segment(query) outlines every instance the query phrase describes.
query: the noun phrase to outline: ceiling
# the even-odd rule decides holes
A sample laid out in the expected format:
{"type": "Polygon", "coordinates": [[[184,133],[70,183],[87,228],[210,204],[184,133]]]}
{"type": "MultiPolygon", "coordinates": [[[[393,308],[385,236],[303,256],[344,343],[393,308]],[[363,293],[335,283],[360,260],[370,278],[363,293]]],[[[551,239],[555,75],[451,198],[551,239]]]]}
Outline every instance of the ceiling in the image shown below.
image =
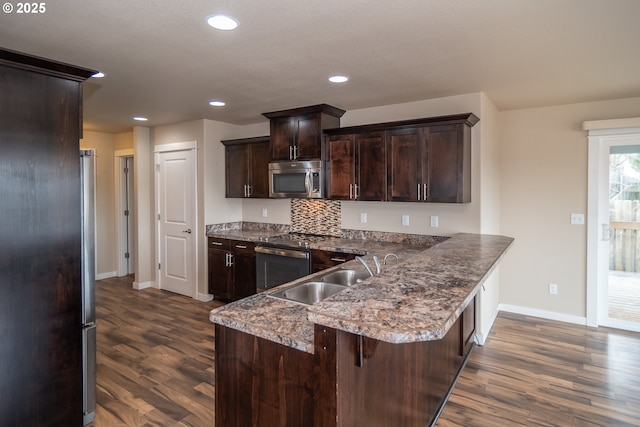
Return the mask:
{"type": "Polygon", "coordinates": [[[502,110],[640,96],[640,1],[636,0],[202,0],[179,1],[175,0],[60,0],[47,2],[44,14],[0,13],[0,46],[101,71],[107,76],[84,83],[86,129],[107,132],[124,132],[141,123],[131,120],[136,114],[149,117],[146,127],[205,118],[239,125],[267,121],[260,113],[322,103],[348,110],[483,91],[502,110]],[[235,31],[217,31],[206,25],[205,17],[219,12],[231,14],[240,22],[235,31]],[[342,84],[328,83],[327,77],[336,73],[348,74],[350,81],[342,84]],[[211,107],[207,102],[216,98],[226,101],[226,107],[211,107]]]}

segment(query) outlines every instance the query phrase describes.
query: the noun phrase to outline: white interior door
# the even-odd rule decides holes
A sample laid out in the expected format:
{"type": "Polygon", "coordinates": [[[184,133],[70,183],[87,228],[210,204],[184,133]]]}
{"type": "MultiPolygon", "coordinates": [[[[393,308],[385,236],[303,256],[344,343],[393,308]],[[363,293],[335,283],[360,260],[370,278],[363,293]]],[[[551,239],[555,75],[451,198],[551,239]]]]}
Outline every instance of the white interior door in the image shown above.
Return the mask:
{"type": "Polygon", "coordinates": [[[134,163],[133,150],[115,150],[114,155],[115,181],[114,186],[116,190],[115,199],[116,231],[116,274],[119,277],[135,273],[135,247],[134,218],[136,214],[134,210],[135,191],[134,182],[134,163]]]}
{"type": "Polygon", "coordinates": [[[126,171],[125,178],[125,184],[126,214],[124,220],[126,237],[126,268],[127,274],[135,274],[135,241],[134,224],[133,220],[134,216],[134,182],[133,178],[134,174],[134,160],[133,156],[125,157],[125,167],[126,171]]]}
{"type": "Polygon", "coordinates": [[[195,237],[194,233],[195,219],[195,158],[193,150],[177,151],[157,153],[158,210],[159,218],[159,287],[165,290],[196,298],[195,261],[195,237]]]}

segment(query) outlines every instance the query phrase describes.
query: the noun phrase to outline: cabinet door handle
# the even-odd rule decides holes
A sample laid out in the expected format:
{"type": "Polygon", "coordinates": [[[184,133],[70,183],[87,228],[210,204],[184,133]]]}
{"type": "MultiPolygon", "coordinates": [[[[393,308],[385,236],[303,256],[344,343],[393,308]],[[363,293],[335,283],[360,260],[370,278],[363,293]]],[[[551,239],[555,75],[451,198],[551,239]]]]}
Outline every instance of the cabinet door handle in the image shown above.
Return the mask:
{"type": "Polygon", "coordinates": [[[294,159],[294,153],[293,146],[290,145],[289,148],[289,159],[292,160],[294,159]]]}
{"type": "Polygon", "coordinates": [[[297,159],[298,155],[298,148],[299,147],[295,146],[293,148],[293,156],[294,160],[297,159]]]}
{"type": "Polygon", "coordinates": [[[423,197],[424,201],[427,201],[427,191],[428,187],[427,184],[423,184],[423,197]]]}
{"type": "Polygon", "coordinates": [[[359,194],[358,189],[359,191],[359,186],[356,184],[354,184],[354,198],[356,201],[359,197],[359,194]]]}
{"type": "Polygon", "coordinates": [[[229,265],[227,266],[232,267],[233,265],[233,254],[230,253],[228,254],[229,258],[229,265]]]}
{"type": "Polygon", "coordinates": [[[342,258],[337,258],[338,257],[334,258],[330,258],[331,261],[336,262],[346,262],[346,259],[342,258]]]}
{"type": "Polygon", "coordinates": [[[251,185],[248,185],[247,183],[246,188],[247,186],[247,191],[246,195],[247,197],[251,197],[251,185]]]}
{"type": "Polygon", "coordinates": [[[212,241],[211,243],[212,245],[221,246],[224,244],[220,242],[218,242],[212,241]]]}
{"type": "Polygon", "coordinates": [[[248,247],[245,245],[235,245],[236,248],[245,249],[248,247]]]}
{"type": "Polygon", "coordinates": [[[350,184],[349,200],[350,199],[354,198],[353,197],[353,184],[350,184]]]}
{"type": "Polygon", "coordinates": [[[417,184],[417,200],[420,201],[421,199],[421,188],[420,184],[417,184]]]}

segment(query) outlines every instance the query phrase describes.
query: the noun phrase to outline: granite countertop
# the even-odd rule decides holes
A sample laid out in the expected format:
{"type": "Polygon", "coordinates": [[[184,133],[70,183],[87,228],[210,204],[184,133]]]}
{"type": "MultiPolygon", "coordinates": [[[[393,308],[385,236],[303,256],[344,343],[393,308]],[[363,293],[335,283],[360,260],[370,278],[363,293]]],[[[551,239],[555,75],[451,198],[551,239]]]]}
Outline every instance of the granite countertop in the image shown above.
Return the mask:
{"type": "MultiPolygon", "coordinates": [[[[404,243],[391,243],[336,239],[326,239],[317,249],[345,251],[350,248],[381,257],[390,252],[399,254],[400,264],[386,266],[380,274],[348,288],[312,306],[304,305],[267,296],[281,287],[292,286],[293,282],[212,310],[209,317],[212,322],[226,326],[313,354],[313,327],[314,323],[393,343],[405,343],[440,339],[447,333],[514,240],[508,237],[462,233],[428,249],[404,243]]],[[[362,268],[355,260],[332,269],[347,267],[362,268]]],[[[305,281],[314,276],[326,275],[329,269],[296,281],[305,281]]]]}

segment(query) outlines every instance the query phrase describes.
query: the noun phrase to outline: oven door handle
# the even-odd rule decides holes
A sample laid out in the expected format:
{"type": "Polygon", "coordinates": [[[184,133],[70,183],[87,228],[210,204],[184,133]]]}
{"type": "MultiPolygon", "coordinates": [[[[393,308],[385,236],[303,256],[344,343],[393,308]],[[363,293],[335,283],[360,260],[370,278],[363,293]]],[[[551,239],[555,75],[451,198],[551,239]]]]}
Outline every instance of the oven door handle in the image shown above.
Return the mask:
{"type": "Polygon", "coordinates": [[[279,248],[264,247],[260,246],[255,246],[255,252],[265,254],[279,256],[295,258],[302,259],[309,259],[310,253],[305,251],[290,250],[279,248]]]}

